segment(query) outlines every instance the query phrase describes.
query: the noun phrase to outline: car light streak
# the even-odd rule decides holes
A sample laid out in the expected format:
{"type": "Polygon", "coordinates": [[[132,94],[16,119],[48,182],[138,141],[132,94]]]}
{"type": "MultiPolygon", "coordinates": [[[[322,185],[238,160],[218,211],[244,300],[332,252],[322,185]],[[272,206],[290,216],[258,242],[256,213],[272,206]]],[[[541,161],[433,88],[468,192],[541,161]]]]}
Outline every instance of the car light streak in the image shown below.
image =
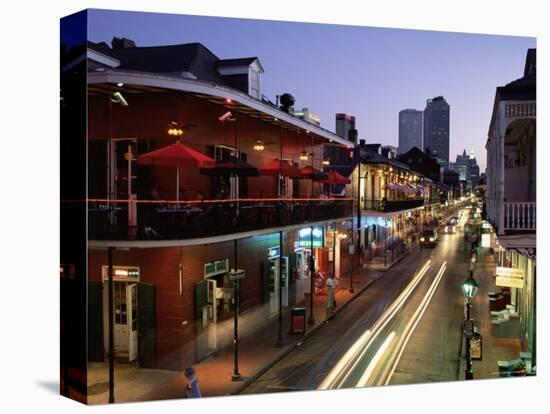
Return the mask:
{"type": "Polygon", "coordinates": [[[441,280],[446,269],[446,260],[441,266],[439,271],[417,310],[409,322],[405,330],[404,338],[398,346],[399,352],[393,363],[390,374],[387,377],[383,385],[388,385],[392,377],[404,351],[412,335],[423,316],[441,280]]]}
{"type": "Polygon", "coordinates": [[[361,336],[346,352],[342,358],[338,362],[326,377],[318,388],[319,389],[329,389],[331,384],[335,382],[339,374],[348,370],[351,362],[355,360],[356,355],[360,352],[362,348],[371,335],[371,331],[367,329],[361,336]]]}
{"type": "Polygon", "coordinates": [[[345,381],[367,351],[378,335],[400,309],[411,294],[414,289],[422,279],[428,270],[431,264],[431,260],[428,260],[398,297],[374,324],[372,328],[368,330],[355,342],[334,367],[320,385],[317,389],[324,389],[339,388],[345,381]]]}
{"type": "Polygon", "coordinates": [[[375,368],[386,351],[391,343],[395,336],[395,332],[391,332],[380,347],[372,359],[361,377],[357,383],[355,387],[362,387],[366,386],[375,368]]]}

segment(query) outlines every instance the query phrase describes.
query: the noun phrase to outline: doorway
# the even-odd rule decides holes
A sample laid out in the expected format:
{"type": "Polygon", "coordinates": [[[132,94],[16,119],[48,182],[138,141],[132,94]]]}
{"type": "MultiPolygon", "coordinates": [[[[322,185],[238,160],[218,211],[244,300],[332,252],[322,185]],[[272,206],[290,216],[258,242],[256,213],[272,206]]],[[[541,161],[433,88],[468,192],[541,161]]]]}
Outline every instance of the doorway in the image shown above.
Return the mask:
{"type": "Polygon", "coordinates": [[[281,278],[280,283],[282,302],[282,306],[289,306],[289,291],[288,287],[289,283],[288,266],[288,257],[283,255],[282,259],[279,257],[268,259],[269,300],[270,304],[270,315],[272,316],[279,313],[279,266],[281,266],[281,278]]]}
{"type": "Polygon", "coordinates": [[[306,262],[304,250],[296,251],[296,267],[297,271],[296,288],[296,302],[301,301],[304,297],[305,289],[304,285],[304,281],[306,270],[306,262]]]}
{"type": "MultiPolygon", "coordinates": [[[[114,353],[115,357],[131,362],[137,359],[138,351],[138,310],[137,283],[133,283],[125,281],[113,281],[113,313],[114,335],[114,353]]],[[[109,336],[108,332],[109,326],[109,313],[108,282],[104,281],[103,293],[104,335],[104,343],[105,353],[108,354],[109,346],[109,336]]]]}
{"type": "MultiPolygon", "coordinates": [[[[119,138],[111,140],[109,151],[109,168],[108,187],[110,190],[110,198],[117,200],[137,200],[136,187],[136,170],[137,138],[119,138]]],[[[137,225],[137,203],[128,203],[127,208],[127,223],[130,228],[135,228],[137,225]]],[[[113,219],[116,225],[117,217],[113,216],[112,221],[113,219]]],[[[121,218],[118,220],[125,220],[121,218]]]]}

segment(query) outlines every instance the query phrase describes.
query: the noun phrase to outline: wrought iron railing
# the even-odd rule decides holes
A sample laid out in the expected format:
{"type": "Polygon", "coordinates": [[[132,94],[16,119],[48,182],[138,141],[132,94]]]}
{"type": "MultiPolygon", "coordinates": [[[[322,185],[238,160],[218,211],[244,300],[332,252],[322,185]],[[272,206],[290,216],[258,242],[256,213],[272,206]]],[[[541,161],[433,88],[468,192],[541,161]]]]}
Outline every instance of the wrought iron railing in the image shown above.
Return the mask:
{"type": "Polygon", "coordinates": [[[368,210],[374,210],[382,212],[394,212],[402,210],[407,210],[413,208],[420,207],[424,205],[424,198],[419,198],[417,199],[391,200],[372,200],[370,199],[364,200],[363,209],[368,210]]]}
{"type": "Polygon", "coordinates": [[[159,201],[143,200],[120,200],[112,201],[100,199],[88,200],[88,238],[92,240],[128,240],[179,239],[205,237],[291,225],[348,217],[353,214],[353,198],[310,199],[275,198],[271,199],[207,200],[180,201],[168,200],[159,201]]]}

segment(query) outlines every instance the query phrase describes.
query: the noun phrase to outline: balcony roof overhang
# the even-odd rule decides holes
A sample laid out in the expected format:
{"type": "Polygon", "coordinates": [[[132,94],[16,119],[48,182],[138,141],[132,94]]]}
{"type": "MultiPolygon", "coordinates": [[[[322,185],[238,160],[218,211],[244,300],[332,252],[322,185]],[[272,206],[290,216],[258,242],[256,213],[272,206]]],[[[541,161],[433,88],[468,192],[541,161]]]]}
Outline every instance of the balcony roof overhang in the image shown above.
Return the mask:
{"type": "Polygon", "coordinates": [[[344,216],[336,219],[324,220],[307,223],[296,224],[237,233],[233,233],[209,237],[182,239],[150,240],[88,240],[88,248],[93,249],[105,249],[109,247],[125,249],[126,248],[147,248],[170,247],[179,247],[219,243],[230,241],[237,239],[243,239],[252,237],[280,232],[281,231],[286,232],[308,227],[324,225],[335,221],[345,221],[356,218],[353,216],[344,216]]]}
{"type": "Polygon", "coordinates": [[[108,94],[112,93],[114,86],[119,83],[124,84],[124,91],[130,95],[140,93],[160,93],[170,91],[178,91],[192,94],[197,97],[225,107],[229,110],[246,114],[293,131],[302,131],[327,144],[352,148],[352,143],[325,129],[297,118],[272,105],[263,102],[235,89],[214,83],[161,74],[115,69],[103,69],[105,70],[88,72],[88,91],[89,95],[108,94]],[[226,102],[229,98],[231,103],[226,102]]]}

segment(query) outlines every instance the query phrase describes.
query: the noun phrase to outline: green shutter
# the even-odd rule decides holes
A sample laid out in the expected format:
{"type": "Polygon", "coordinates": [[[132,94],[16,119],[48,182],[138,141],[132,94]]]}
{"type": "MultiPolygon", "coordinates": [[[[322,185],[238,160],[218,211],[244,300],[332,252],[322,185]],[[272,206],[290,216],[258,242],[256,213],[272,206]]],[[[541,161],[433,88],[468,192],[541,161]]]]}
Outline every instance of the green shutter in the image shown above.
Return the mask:
{"type": "Polygon", "coordinates": [[[138,283],[138,360],[141,367],[147,367],[152,368],[156,366],[156,309],[155,286],[151,284],[138,283]]]}
{"type": "Polygon", "coordinates": [[[203,307],[207,306],[208,302],[207,293],[207,280],[202,280],[195,285],[194,294],[195,292],[195,320],[200,323],[195,324],[200,327],[202,325],[200,321],[202,320],[202,311],[203,307]]]}
{"type": "Polygon", "coordinates": [[[270,264],[269,260],[265,260],[261,265],[261,303],[265,303],[269,302],[270,298],[270,281],[269,274],[270,264]]]}

